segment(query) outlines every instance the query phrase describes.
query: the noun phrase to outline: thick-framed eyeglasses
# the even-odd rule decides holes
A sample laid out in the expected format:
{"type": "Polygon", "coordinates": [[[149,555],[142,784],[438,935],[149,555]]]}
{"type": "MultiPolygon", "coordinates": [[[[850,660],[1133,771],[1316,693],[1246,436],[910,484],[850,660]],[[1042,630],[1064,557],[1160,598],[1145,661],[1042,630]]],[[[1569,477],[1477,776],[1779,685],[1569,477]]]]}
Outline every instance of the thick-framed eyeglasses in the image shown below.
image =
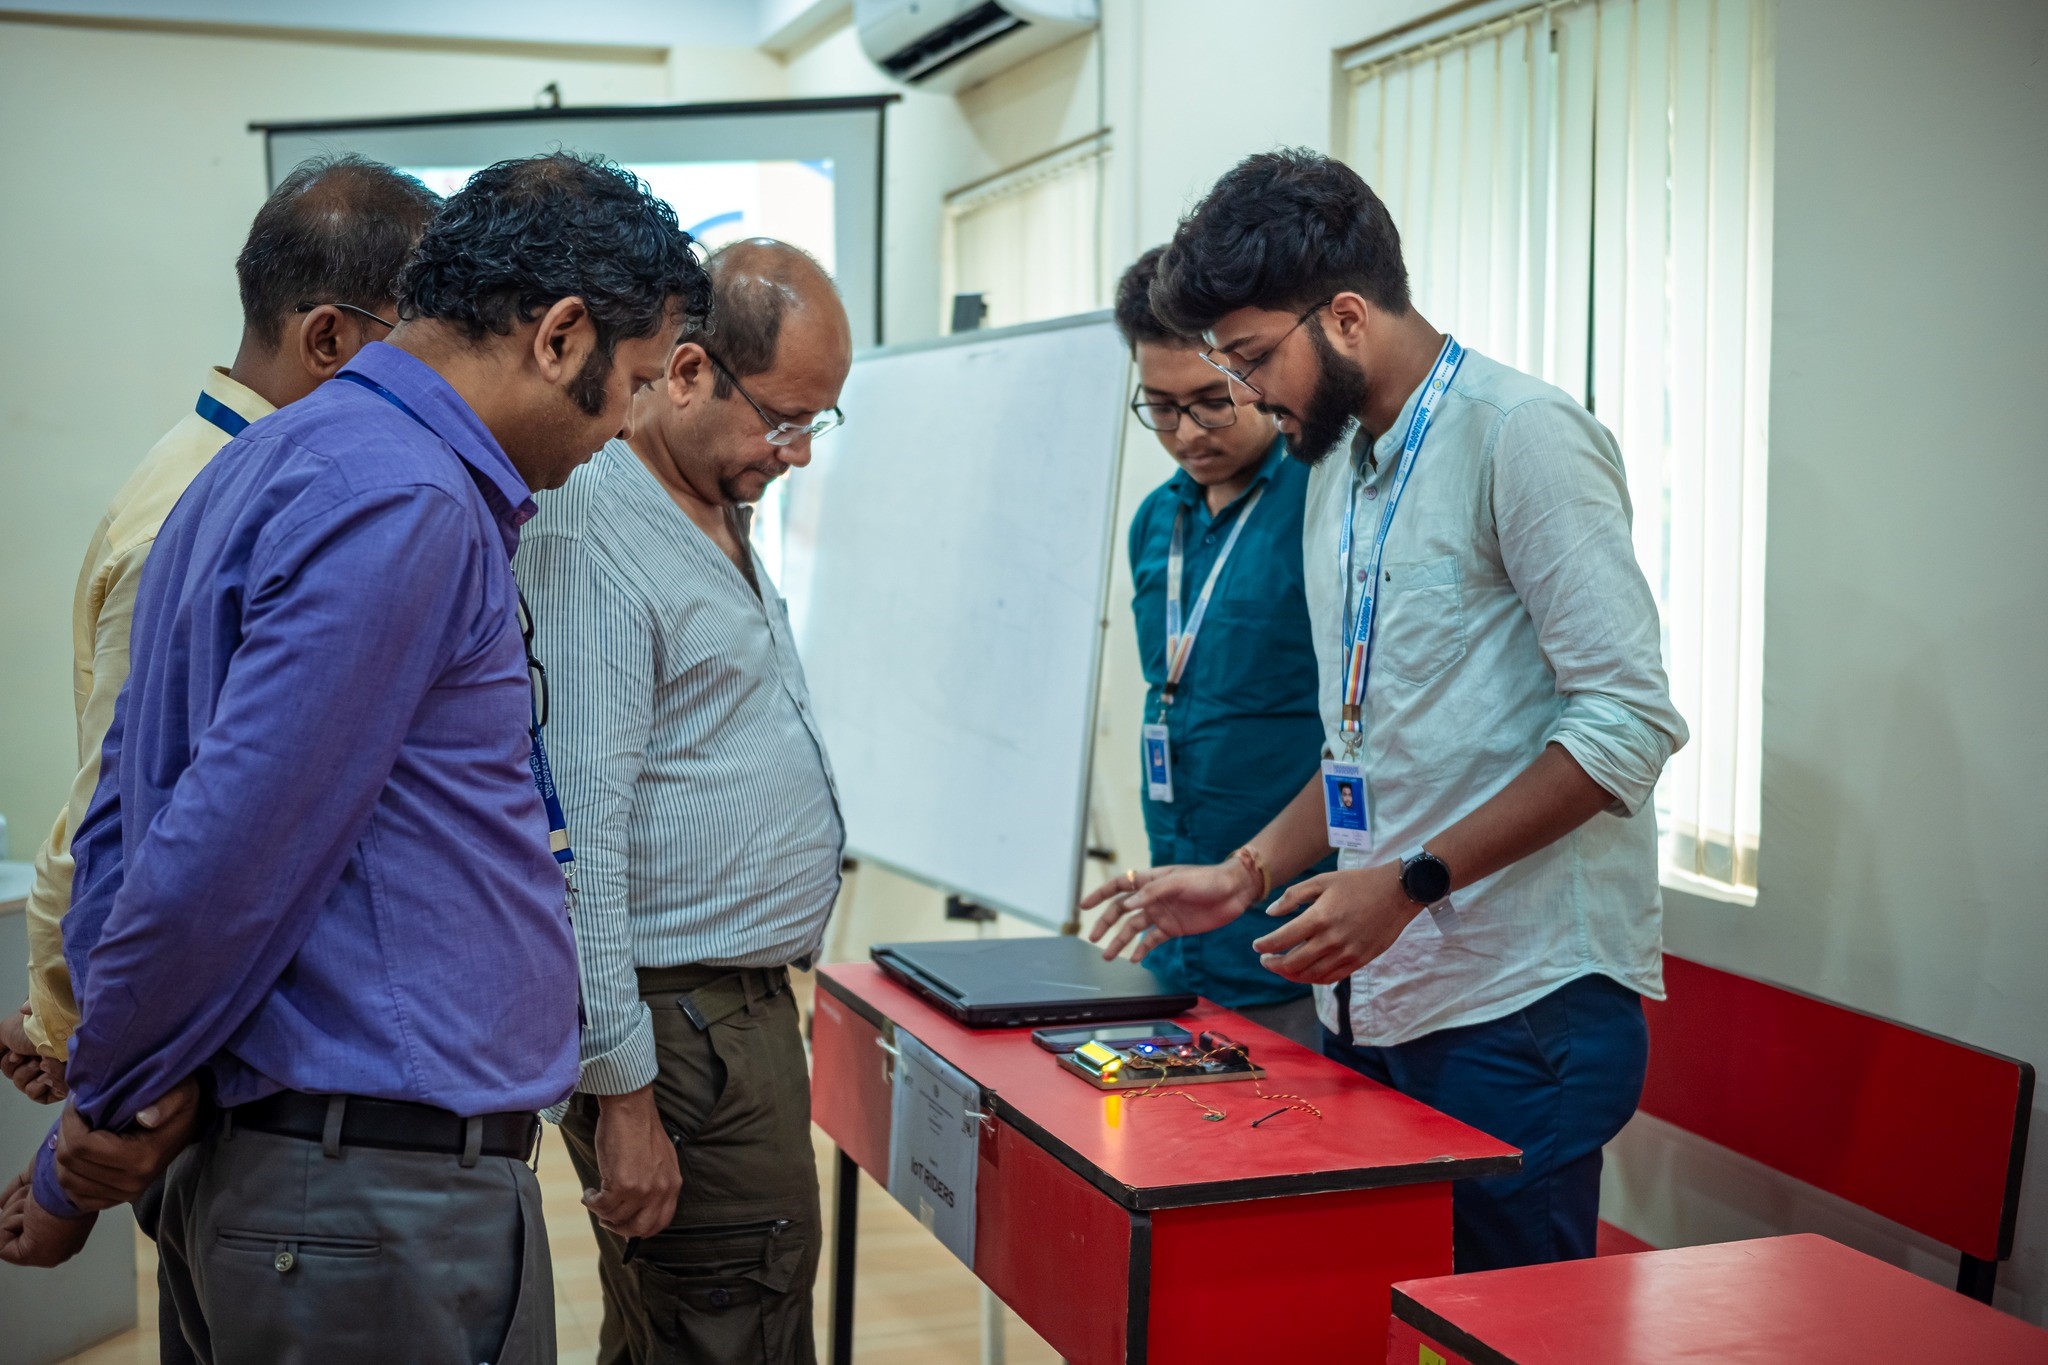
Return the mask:
{"type": "Polygon", "coordinates": [[[1213,430],[1232,426],[1236,422],[1238,405],[1228,396],[1199,399],[1191,403],[1181,404],[1146,398],[1142,387],[1134,394],[1130,407],[1145,427],[1156,432],[1171,432],[1177,430],[1184,415],[1201,428],[1213,430]]]}
{"type": "Polygon", "coordinates": [[[706,348],[704,352],[713,365],[753,408],[768,428],[765,438],[769,444],[779,447],[787,447],[804,435],[815,439],[844,424],[844,414],[837,406],[821,413],[809,424],[801,424],[778,419],[760,405],[746,390],[728,366],[706,348]]]}
{"type": "Polygon", "coordinates": [[[301,314],[310,312],[319,307],[328,306],[356,314],[370,321],[375,322],[388,329],[396,327],[396,323],[380,316],[373,311],[343,302],[331,301],[326,303],[314,302],[307,302],[297,305],[293,311],[301,314]]]}
{"type": "Polygon", "coordinates": [[[532,698],[533,723],[536,729],[545,727],[548,717],[548,688],[545,668],[538,659],[533,649],[534,629],[530,610],[522,591],[517,591],[518,622],[528,669],[532,698]]]}
{"type": "Polygon", "coordinates": [[[1299,314],[1293,326],[1269,347],[1261,357],[1241,371],[1217,359],[1213,331],[1203,335],[1209,346],[1200,353],[1203,361],[1222,374],[1233,383],[1242,386],[1258,399],[1264,399],[1266,394],[1249,378],[1277,352],[1282,345],[1312,317],[1333,302],[1336,296],[1332,295],[1299,314]]]}

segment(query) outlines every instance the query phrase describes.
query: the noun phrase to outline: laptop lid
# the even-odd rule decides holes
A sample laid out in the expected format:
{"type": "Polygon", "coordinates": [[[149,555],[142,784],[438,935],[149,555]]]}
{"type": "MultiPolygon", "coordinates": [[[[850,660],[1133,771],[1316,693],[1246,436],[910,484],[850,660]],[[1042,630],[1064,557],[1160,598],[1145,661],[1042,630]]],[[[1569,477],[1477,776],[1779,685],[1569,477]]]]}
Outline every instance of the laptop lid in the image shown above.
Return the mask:
{"type": "Polygon", "coordinates": [[[969,1024],[1015,1026],[1174,1014],[1194,1007],[1195,996],[1171,989],[1149,970],[1122,960],[1104,961],[1100,948],[1071,936],[876,945],[870,954],[888,973],[923,993],[949,1013],[969,1024]]]}

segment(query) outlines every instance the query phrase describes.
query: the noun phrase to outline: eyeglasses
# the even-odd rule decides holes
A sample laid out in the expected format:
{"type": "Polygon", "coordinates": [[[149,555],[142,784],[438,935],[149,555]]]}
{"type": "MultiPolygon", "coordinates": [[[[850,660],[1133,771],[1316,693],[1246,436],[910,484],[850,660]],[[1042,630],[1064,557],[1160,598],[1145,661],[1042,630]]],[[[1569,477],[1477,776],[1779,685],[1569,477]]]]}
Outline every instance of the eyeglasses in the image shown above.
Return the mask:
{"type": "Polygon", "coordinates": [[[1335,300],[1333,295],[1301,313],[1292,327],[1268,348],[1264,355],[1241,371],[1215,359],[1215,344],[1213,331],[1203,334],[1210,346],[1201,353],[1202,360],[1235,384],[1242,386],[1257,399],[1263,400],[1266,396],[1263,390],[1251,382],[1250,376],[1266,363],[1287,339],[1302,327],[1313,316],[1335,300]]]}
{"type": "Polygon", "coordinates": [[[545,669],[535,654],[533,649],[534,629],[529,607],[522,591],[517,590],[518,621],[528,668],[532,699],[533,722],[536,729],[546,726],[549,711],[547,682],[545,669]]]}
{"type": "Polygon", "coordinates": [[[1235,425],[1238,405],[1227,396],[1201,399],[1185,404],[1146,399],[1142,387],[1135,394],[1130,406],[1144,426],[1156,432],[1172,432],[1178,430],[1183,413],[1201,428],[1212,430],[1235,425]]]}
{"type": "Polygon", "coordinates": [[[352,313],[379,324],[388,329],[396,327],[396,323],[382,317],[373,311],[340,301],[330,301],[326,303],[307,302],[297,305],[293,311],[302,314],[323,306],[329,306],[352,313]]]}
{"type": "Polygon", "coordinates": [[[764,437],[768,444],[785,448],[804,435],[815,439],[844,424],[845,416],[837,406],[822,413],[810,423],[802,424],[779,420],[762,407],[744,388],[728,366],[706,348],[704,352],[713,365],[753,408],[769,429],[764,437]]]}

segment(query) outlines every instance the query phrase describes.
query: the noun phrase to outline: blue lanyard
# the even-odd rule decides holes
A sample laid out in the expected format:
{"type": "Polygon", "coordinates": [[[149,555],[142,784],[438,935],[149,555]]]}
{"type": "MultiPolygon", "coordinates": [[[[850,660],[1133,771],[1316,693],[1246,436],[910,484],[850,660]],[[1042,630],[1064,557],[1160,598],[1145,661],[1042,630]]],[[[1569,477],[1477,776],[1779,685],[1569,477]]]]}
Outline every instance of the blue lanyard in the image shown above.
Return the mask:
{"type": "MultiPolygon", "coordinates": [[[[561,804],[544,743],[539,693],[537,686],[530,694],[531,737],[530,768],[549,822],[551,853],[564,870],[565,878],[573,878],[574,856],[567,830],[566,814],[561,804]]],[[[545,671],[530,647],[531,617],[522,592],[519,596],[521,633],[529,668],[530,680],[535,677],[545,679],[545,671]]]]}
{"type": "Polygon", "coordinates": [[[1363,734],[1363,704],[1369,675],[1382,556],[1397,508],[1412,473],[1437,407],[1462,362],[1465,350],[1448,335],[1412,415],[1395,476],[1392,482],[1365,568],[1354,573],[1355,522],[1359,477],[1355,466],[1338,551],[1346,604],[1342,657],[1345,661],[1341,727],[1347,753],[1356,751],[1363,734]],[[1355,610],[1351,606],[1355,580],[1359,596],[1355,610]]]}
{"type": "Polygon", "coordinates": [[[224,432],[231,438],[237,437],[250,425],[250,421],[209,394],[202,392],[195,405],[195,410],[198,415],[224,432]]]}
{"type": "MultiPolygon", "coordinates": [[[[574,885],[573,876],[575,859],[568,833],[566,818],[544,744],[538,694],[530,695],[531,736],[530,769],[549,823],[549,844],[551,852],[569,882],[573,900],[574,885]]],[[[433,429],[401,399],[377,382],[357,372],[345,370],[336,378],[353,382],[374,393],[432,434],[433,429]]],[[[519,624],[523,643],[529,632],[529,617],[522,595],[519,600],[519,624]]],[[[541,668],[529,648],[525,649],[531,676],[541,668]]]]}

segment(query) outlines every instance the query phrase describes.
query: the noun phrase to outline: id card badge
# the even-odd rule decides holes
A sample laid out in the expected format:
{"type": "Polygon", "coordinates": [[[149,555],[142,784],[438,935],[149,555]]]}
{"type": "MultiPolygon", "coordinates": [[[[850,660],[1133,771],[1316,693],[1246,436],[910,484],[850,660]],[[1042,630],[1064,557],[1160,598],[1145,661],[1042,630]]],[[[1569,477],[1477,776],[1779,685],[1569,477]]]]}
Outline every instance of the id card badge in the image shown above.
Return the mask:
{"type": "Polygon", "coordinates": [[[1141,728],[1148,799],[1170,804],[1173,800],[1168,729],[1164,723],[1151,723],[1141,728]]]}
{"type": "Polygon", "coordinates": [[[1373,843],[1367,816],[1365,784],[1359,764],[1325,760],[1321,765],[1328,842],[1334,848],[1370,853],[1373,843]]]}

